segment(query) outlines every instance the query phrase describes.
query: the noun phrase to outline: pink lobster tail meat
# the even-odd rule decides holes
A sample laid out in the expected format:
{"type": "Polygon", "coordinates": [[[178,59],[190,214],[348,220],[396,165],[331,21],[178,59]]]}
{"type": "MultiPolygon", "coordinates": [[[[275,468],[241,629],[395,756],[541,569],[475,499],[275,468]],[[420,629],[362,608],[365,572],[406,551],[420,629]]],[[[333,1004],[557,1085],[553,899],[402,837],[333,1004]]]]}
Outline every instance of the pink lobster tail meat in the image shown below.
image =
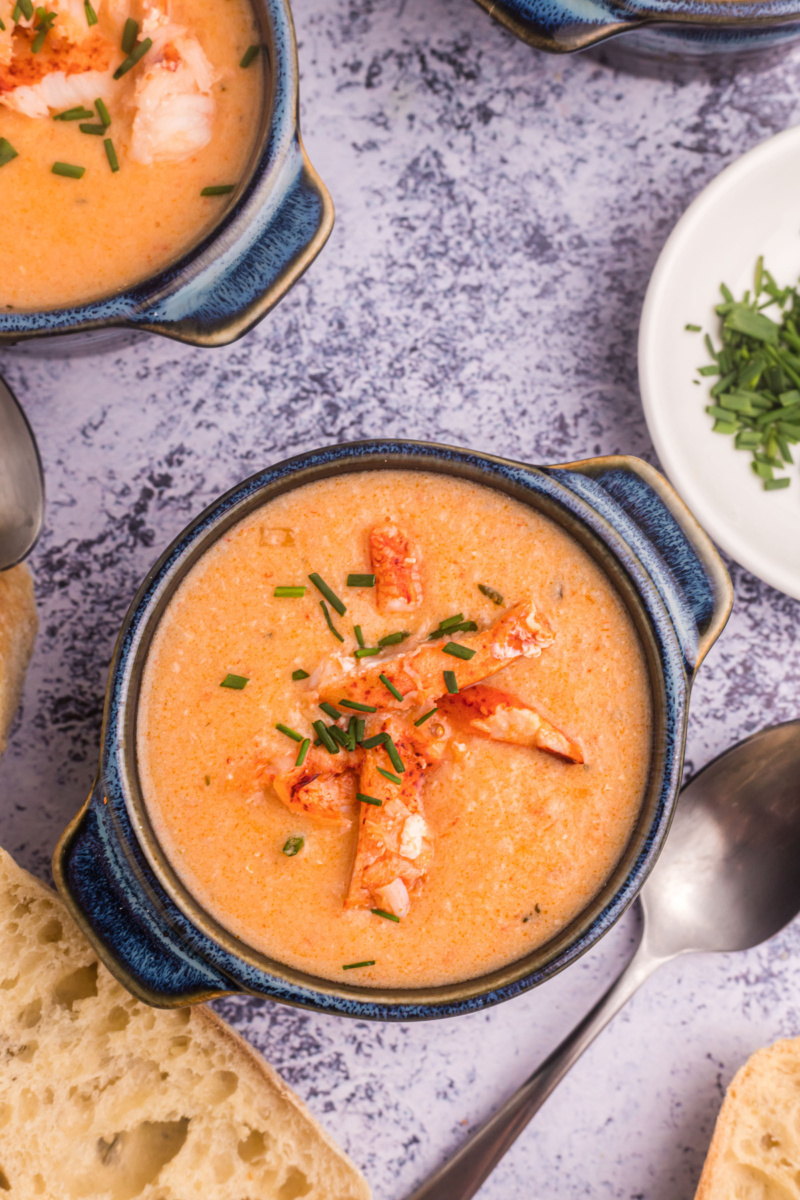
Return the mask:
{"type": "Polygon", "coordinates": [[[369,539],[372,568],[376,578],[376,600],[378,609],[381,613],[410,612],[420,608],[423,598],[419,555],[412,547],[407,535],[394,524],[388,522],[374,527],[370,532],[369,539]]]}
{"type": "Polygon", "coordinates": [[[356,797],[357,783],[357,772],[361,757],[360,752],[350,753],[342,750],[338,755],[330,755],[326,751],[312,748],[302,766],[283,772],[267,770],[263,776],[271,785],[277,796],[288,809],[333,824],[346,824],[356,797]]]}
{"type": "Polygon", "coordinates": [[[426,643],[414,650],[370,667],[337,683],[325,684],[319,698],[335,703],[345,700],[371,705],[384,710],[404,710],[431,702],[446,691],[444,671],[454,671],[459,688],[467,688],[493,674],[516,658],[537,656],[553,642],[554,636],[546,619],[538,615],[533,600],[515,605],[489,629],[482,632],[458,637],[458,645],[475,652],[468,660],[448,654],[444,648],[448,643],[447,635],[435,643],[426,643]],[[384,676],[403,697],[399,701],[379,676],[384,676]]]}
{"type": "Polygon", "coordinates": [[[437,701],[437,706],[456,726],[494,740],[540,749],[572,763],[580,764],[584,762],[583,752],[578,744],[544,718],[535,708],[509,693],[484,685],[479,684],[453,695],[442,696],[437,701]]]}
{"type": "Polygon", "coordinates": [[[405,769],[400,775],[401,785],[392,784],[378,769],[394,770],[383,746],[365,751],[358,791],[380,802],[380,806],[362,801],[356,855],[345,907],[377,908],[401,918],[409,912],[411,888],[427,874],[433,857],[433,839],[423,811],[421,793],[422,777],[433,760],[423,738],[398,717],[388,717],[380,727],[392,737],[405,769]]]}

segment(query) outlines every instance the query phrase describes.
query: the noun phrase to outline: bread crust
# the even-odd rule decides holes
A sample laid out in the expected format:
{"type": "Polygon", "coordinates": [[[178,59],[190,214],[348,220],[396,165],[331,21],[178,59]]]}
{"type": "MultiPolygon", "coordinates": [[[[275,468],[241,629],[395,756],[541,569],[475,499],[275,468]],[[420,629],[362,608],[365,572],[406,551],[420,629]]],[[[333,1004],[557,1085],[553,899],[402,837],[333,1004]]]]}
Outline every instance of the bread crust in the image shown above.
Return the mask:
{"type": "Polygon", "coordinates": [[[35,606],[33,580],[28,565],[22,564],[0,573],[0,755],[5,751],[8,733],[20,701],[25,676],[32,654],[38,626],[38,620],[35,606]]]}

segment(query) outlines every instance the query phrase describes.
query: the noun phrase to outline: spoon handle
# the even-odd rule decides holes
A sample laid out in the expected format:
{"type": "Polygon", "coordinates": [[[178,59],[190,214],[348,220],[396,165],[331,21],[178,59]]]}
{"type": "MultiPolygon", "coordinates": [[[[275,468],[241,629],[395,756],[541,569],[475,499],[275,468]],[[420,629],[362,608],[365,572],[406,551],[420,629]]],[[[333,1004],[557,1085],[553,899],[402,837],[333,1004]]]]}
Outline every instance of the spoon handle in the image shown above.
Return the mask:
{"type": "Polygon", "coordinates": [[[646,979],[666,959],[653,956],[641,941],[636,952],[616,980],[588,1014],[494,1115],[462,1145],[452,1158],[410,1196],[407,1200],[470,1200],[576,1060],[646,979]]]}

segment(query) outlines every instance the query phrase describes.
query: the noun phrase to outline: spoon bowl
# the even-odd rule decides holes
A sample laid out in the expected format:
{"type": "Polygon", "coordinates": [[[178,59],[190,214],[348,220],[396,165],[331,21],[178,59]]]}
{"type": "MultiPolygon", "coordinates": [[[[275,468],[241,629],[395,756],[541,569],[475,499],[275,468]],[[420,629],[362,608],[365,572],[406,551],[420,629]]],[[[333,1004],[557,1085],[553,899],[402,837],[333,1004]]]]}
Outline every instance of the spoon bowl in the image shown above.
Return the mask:
{"type": "Polygon", "coordinates": [[[44,517],[44,478],[36,440],[20,405],[4,381],[0,377],[0,571],[4,571],[23,560],[35,545],[42,528],[44,517]]]}

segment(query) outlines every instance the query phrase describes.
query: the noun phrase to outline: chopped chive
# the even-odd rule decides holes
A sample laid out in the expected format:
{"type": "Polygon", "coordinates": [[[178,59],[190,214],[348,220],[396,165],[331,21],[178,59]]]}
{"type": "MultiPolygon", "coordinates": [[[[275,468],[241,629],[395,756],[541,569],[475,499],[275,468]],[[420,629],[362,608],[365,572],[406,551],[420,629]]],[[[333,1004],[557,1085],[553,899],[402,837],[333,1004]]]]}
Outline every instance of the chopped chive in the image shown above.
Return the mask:
{"type": "Polygon", "coordinates": [[[347,610],[344,604],[321,577],[318,573],[312,573],[308,577],[314,585],[331,605],[337,613],[341,616],[345,614],[347,610]]]}
{"type": "Polygon", "coordinates": [[[51,169],[52,173],[56,175],[74,179],[81,179],[86,171],[85,167],[59,162],[55,162],[51,169]]]}
{"type": "Polygon", "coordinates": [[[6,30],[6,26],[4,22],[0,18],[0,31],[5,32],[6,30]]]}
{"type": "Polygon", "coordinates": [[[479,591],[497,605],[501,607],[504,603],[504,598],[499,592],[485,584],[477,584],[479,591]]]}
{"type": "Polygon", "coordinates": [[[355,739],[357,744],[362,744],[364,736],[366,724],[365,720],[361,718],[356,718],[355,739]]]}
{"type": "Polygon", "coordinates": [[[397,785],[402,785],[402,779],[397,775],[382,768],[378,767],[377,769],[379,773],[391,782],[397,785]]]}
{"type": "Polygon", "coordinates": [[[57,17],[55,12],[48,13],[44,9],[40,8],[36,10],[39,17],[39,24],[35,26],[37,32],[31,47],[31,53],[38,54],[41,50],[48,33],[57,17]]]}
{"type": "Polygon", "coordinates": [[[458,613],[448,618],[440,621],[438,629],[442,631],[446,631],[463,621],[464,617],[463,613],[458,613]]]}
{"type": "Polygon", "coordinates": [[[210,786],[211,780],[210,776],[206,774],[205,779],[205,784],[206,786],[210,786]]]}
{"type": "Polygon", "coordinates": [[[104,140],[104,146],[108,162],[112,172],[115,173],[119,171],[119,164],[115,149],[112,140],[109,138],[104,140]]]}
{"type": "Polygon", "coordinates": [[[133,49],[137,39],[139,30],[139,23],[132,18],[128,18],[125,23],[122,36],[121,49],[125,55],[129,55],[133,49]]]}
{"type": "Polygon", "coordinates": [[[310,746],[310,738],[303,738],[300,749],[295,763],[295,767],[299,767],[303,765],[310,746]]]}
{"type": "Polygon", "coordinates": [[[350,748],[348,735],[335,725],[330,725],[327,728],[332,739],[343,749],[349,750],[350,748]]]}
{"type": "Polygon", "coordinates": [[[401,774],[405,772],[405,766],[392,738],[388,734],[385,744],[384,742],[385,749],[396,771],[401,774]]]}
{"type": "Polygon", "coordinates": [[[352,573],[347,576],[346,583],[348,587],[370,588],[375,586],[376,578],[375,574],[362,574],[352,573]]]}
{"type": "Polygon", "coordinates": [[[113,76],[113,80],[118,80],[136,66],[153,45],[152,39],[149,37],[138,43],[116,70],[113,76]]]}
{"type": "Polygon", "coordinates": [[[239,675],[229,673],[221,682],[219,686],[235,690],[243,690],[249,681],[249,677],[243,677],[239,675]]]}
{"type": "Polygon", "coordinates": [[[330,613],[324,600],[320,601],[320,606],[322,610],[331,633],[341,642],[345,641],[343,637],[333,625],[330,613]]]}
{"type": "Polygon", "coordinates": [[[383,802],[382,800],[360,792],[356,792],[356,797],[360,802],[375,806],[382,806],[383,802]]]}
{"type": "Polygon", "coordinates": [[[7,139],[0,137],[0,167],[4,166],[18,156],[18,152],[13,147],[7,139]]]}
{"type": "Polygon", "coordinates": [[[432,716],[438,711],[438,707],[434,707],[413,723],[416,727],[420,726],[428,720],[432,716]]]}
{"type": "Polygon", "coordinates": [[[248,47],[239,63],[240,68],[248,68],[257,56],[260,50],[260,45],[256,44],[253,44],[248,47]]]}
{"type": "Polygon", "coordinates": [[[326,702],[322,702],[319,706],[323,711],[335,721],[340,719],[343,715],[334,707],[326,702]]]}
{"type": "Polygon", "coordinates": [[[443,673],[443,678],[449,694],[457,694],[459,690],[455,672],[450,670],[445,670],[443,673]]]}
{"type": "Polygon", "coordinates": [[[408,631],[398,631],[384,636],[378,640],[378,646],[381,650],[387,646],[399,644],[411,635],[408,631]]]}
{"type": "Polygon", "coordinates": [[[344,964],[342,970],[348,970],[375,965],[376,960],[367,960],[359,962],[344,964]]]}
{"type": "Polygon", "coordinates": [[[362,630],[360,625],[354,625],[354,633],[359,647],[363,649],[365,645],[362,630]]]}
{"type": "Polygon", "coordinates": [[[301,836],[294,836],[287,839],[282,849],[282,853],[288,857],[294,857],[304,847],[304,838],[301,836]]]}
{"type": "Polygon", "coordinates": [[[236,184],[227,184],[225,185],[212,185],[204,187],[199,194],[203,197],[221,196],[232,193],[235,189],[236,184]]]}
{"type": "Polygon", "coordinates": [[[90,110],[82,106],[78,106],[58,114],[54,114],[53,119],[61,121],[87,120],[93,117],[94,113],[90,110]]]}
{"type": "Polygon", "coordinates": [[[403,701],[403,696],[395,686],[383,672],[379,676],[380,680],[392,695],[399,701],[403,701]]]}
{"type": "Polygon", "coordinates": [[[443,652],[463,660],[468,661],[476,654],[475,650],[451,641],[446,644],[443,648],[443,652]]]}
{"type": "Polygon", "coordinates": [[[376,706],[367,705],[357,702],[346,700],[340,700],[339,705],[361,712],[373,713],[377,711],[376,706]]]}
{"type": "Polygon", "coordinates": [[[331,754],[338,754],[340,748],[331,736],[327,728],[322,720],[318,720],[311,723],[316,732],[320,741],[331,754]]]}
{"type": "Polygon", "coordinates": [[[355,752],[357,741],[358,720],[353,714],[349,720],[346,732],[346,738],[347,744],[346,749],[351,752],[355,752]]]}
{"type": "Polygon", "coordinates": [[[307,590],[305,586],[279,586],[275,587],[273,595],[277,598],[303,598],[307,590]]]}
{"type": "Polygon", "coordinates": [[[790,486],[790,478],[787,476],[764,480],[763,485],[764,490],[768,491],[775,490],[779,490],[790,486]]]}
{"type": "Polygon", "coordinates": [[[372,749],[385,743],[388,739],[389,735],[387,733],[383,732],[361,741],[361,744],[364,749],[372,749]]]}
{"type": "Polygon", "coordinates": [[[277,723],[275,726],[276,729],[295,741],[301,743],[305,740],[303,735],[299,733],[295,730],[282,723],[277,723]]]}
{"type": "Polygon", "coordinates": [[[298,681],[309,678],[309,673],[301,669],[297,669],[292,672],[292,681],[298,681]]]}
{"type": "Polygon", "coordinates": [[[84,0],[84,7],[87,24],[90,28],[98,23],[98,16],[91,3],[91,0],[84,0]]]}
{"type": "Polygon", "coordinates": [[[686,331],[695,332],[701,332],[702,328],[701,326],[694,324],[687,323],[684,327],[686,331]]]}
{"type": "Polygon", "coordinates": [[[370,910],[372,914],[384,918],[384,919],[398,923],[400,922],[400,918],[394,914],[375,908],[370,910]]]}
{"type": "Polygon", "coordinates": [[[468,621],[464,621],[457,625],[453,626],[445,632],[451,635],[457,632],[477,632],[478,626],[476,622],[470,620],[468,621]]]}
{"type": "Polygon", "coordinates": [[[32,19],[34,12],[34,8],[31,0],[17,0],[17,3],[12,14],[12,20],[17,22],[21,13],[28,20],[32,19]]]}
{"type": "Polygon", "coordinates": [[[91,124],[81,123],[78,128],[82,133],[92,135],[103,136],[106,131],[106,126],[102,124],[91,124]]]}
{"type": "Polygon", "coordinates": [[[378,655],[380,651],[378,647],[360,647],[354,651],[354,657],[360,659],[366,657],[378,655]]]}

